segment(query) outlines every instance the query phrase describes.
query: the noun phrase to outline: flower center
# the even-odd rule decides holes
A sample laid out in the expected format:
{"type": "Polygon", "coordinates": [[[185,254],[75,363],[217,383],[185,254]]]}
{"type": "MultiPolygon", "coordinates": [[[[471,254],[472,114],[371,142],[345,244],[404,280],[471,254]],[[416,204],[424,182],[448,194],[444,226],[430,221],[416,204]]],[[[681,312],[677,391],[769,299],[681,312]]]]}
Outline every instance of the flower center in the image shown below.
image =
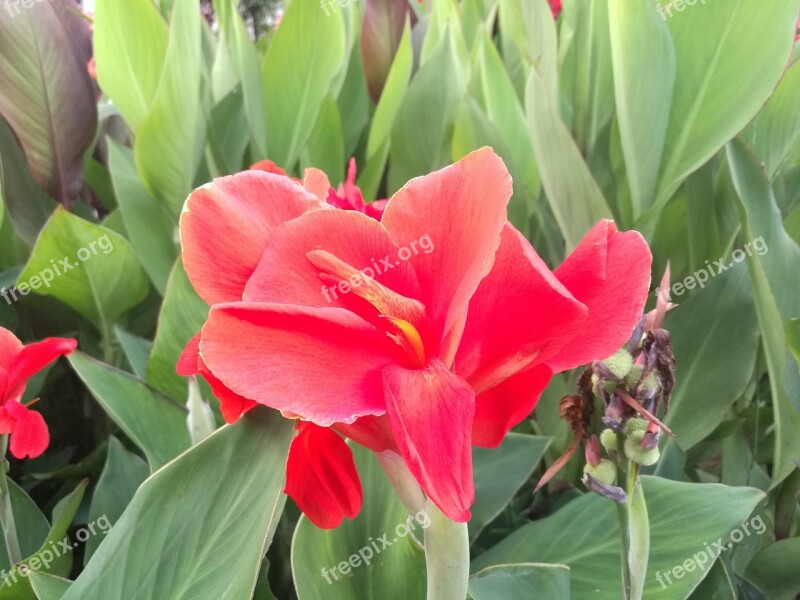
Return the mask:
{"type": "Polygon", "coordinates": [[[402,319],[390,317],[386,317],[395,327],[398,333],[397,334],[387,333],[405,352],[412,360],[417,368],[425,365],[426,359],[424,344],[420,335],[416,328],[410,323],[402,319]]]}

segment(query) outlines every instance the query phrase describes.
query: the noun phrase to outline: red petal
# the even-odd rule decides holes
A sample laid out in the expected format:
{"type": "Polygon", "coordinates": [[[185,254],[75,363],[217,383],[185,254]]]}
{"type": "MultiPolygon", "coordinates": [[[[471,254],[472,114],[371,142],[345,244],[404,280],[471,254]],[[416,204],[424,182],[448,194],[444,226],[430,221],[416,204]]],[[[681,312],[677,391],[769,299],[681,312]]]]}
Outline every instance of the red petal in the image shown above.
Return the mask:
{"type": "Polygon", "coordinates": [[[187,275],[200,296],[209,304],[240,300],[246,283],[255,268],[273,230],[281,224],[308,211],[325,207],[318,199],[287,177],[259,171],[248,171],[231,176],[216,179],[213,183],[195,190],[188,198],[181,219],[180,228],[184,265],[187,275]]]}
{"type": "MultiPolygon", "coordinates": [[[[12,332],[0,326],[0,369],[10,370],[17,356],[22,351],[23,345],[21,342],[12,332]]],[[[0,386],[0,391],[2,391],[2,386],[0,386]]]]}
{"type": "Polygon", "coordinates": [[[235,393],[276,409],[289,412],[322,426],[328,426],[338,422],[351,423],[361,416],[381,414],[385,411],[381,375],[382,368],[402,358],[399,347],[361,318],[346,310],[333,308],[313,309],[290,305],[250,303],[234,303],[212,307],[201,341],[201,356],[212,373],[235,393]]]}
{"type": "Polygon", "coordinates": [[[410,182],[390,199],[381,222],[388,229],[396,243],[412,252],[409,261],[413,266],[422,290],[421,300],[425,304],[434,337],[444,340],[438,354],[450,366],[461,335],[469,301],[481,280],[491,269],[495,252],[500,242],[500,234],[506,221],[506,207],[512,191],[511,179],[501,159],[488,147],[472,153],[453,165],[410,182]]]}
{"type": "Polygon", "coordinates": [[[566,342],[564,330],[584,322],[588,311],[586,307],[575,299],[549,269],[521,233],[507,223],[503,231],[492,271],[481,283],[470,303],[468,317],[456,360],[456,372],[472,384],[479,396],[512,375],[534,364],[540,364],[566,342]]]}
{"type": "Polygon", "coordinates": [[[613,221],[604,220],[597,223],[556,271],[555,275],[570,291],[574,297],[588,307],[589,313],[585,324],[575,324],[568,333],[567,344],[548,363],[555,373],[611,356],[626,342],[641,316],[648,294],[652,257],[644,238],[637,231],[617,232],[613,221]]]}
{"type": "Polygon", "coordinates": [[[303,187],[318,198],[322,202],[326,202],[331,185],[327,175],[321,170],[314,168],[307,168],[304,174],[303,187]]]}
{"type": "Polygon", "coordinates": [[[478,395],[476,399],[475,421],[472,436],[472,443],[477,446],[491,448],[499,446],[511,428],[523,421],[533,410],[542,392],[550,381],[552,372],[546,365],[540,365],[517,374],[485,393],[478,395]]]}
{"type": "Polygon", "coordinates": [[[458,522],[467,522],[470,517],[469,508],[474,499],[471,445],[471,433],[475,408],[474,392],[467,382],[451,372],[440,360],[435,359],[422,369],[412,370],[393,365],[384,370],[387,414],[400,452],[423,490],[447,517],[458,522]]]}
{"type": "Polygon", "coordinates": [[[15,458],[22,459],[26,457],[35,458],[41,455],[46,449],[49,444],[50,438],[47,426],[41,414],[26,407],[15,401],[6,402],[5,408],[13,420],[13,427],[10,438],[10,451],[15,458]]]}
{"type": "Polygon", "coordinates": [[[13,400],[17,400],[22,396],[28,379],[46,367],[60,356],[70,354],[78,345],[77,340],[69,338],[48,338],[43,341],[27,345],[20,351],[8,372],[6,386],[6,397],[13,400]]]}
{"type": "Polygon", "coordinates": [[[202,332],[198,331],[189,341],[180,355],[176,365],[176,374],[186,377],[199,374],[199,366],[200,362],[199,351],[199,346],[202,332]]]}
{"type": "Polygon", "coordinates": [[[276,165],[277,164],[270,160],[262,160],[257,162],[250,166],[250,170],[255,170],[262,171],[279,175],[286,175],[286,171],[282,168],[276,165]]]}
{"type": "Polygon", "coordinates": [[[215,397],[217,398],[220,404],[220,411],[227,424],[232,424],[237,422],[241,416],[259,404],[254,401],[243,397],[235,393],[224,385],[207,367],[201,359],[199,365],[199,369],[200,373],[209,384],[215,397]]]}
{"type": "Polygon", "coordinates": [[[298,425],[299,433],[290,446],[287,467],[286,494],[290,496],[307,517],[319,528],[332,529],[338,527],[344,517],[353,518],[358,514],[362,503],[362,489],[351,451],[343,439],[331,430],[308,423],[302,423],[298,425]]]}
{"type": "Polygon", "coordinates": [[[338,432],[374,452],[378,453],[390,450],[397,452],[397,448],[387,417],[384,415],[379,417],[373,416],[368,416],[360,418],[352,424],[343,424],[341,423],[334,425],[334,429],[338,432]]]}

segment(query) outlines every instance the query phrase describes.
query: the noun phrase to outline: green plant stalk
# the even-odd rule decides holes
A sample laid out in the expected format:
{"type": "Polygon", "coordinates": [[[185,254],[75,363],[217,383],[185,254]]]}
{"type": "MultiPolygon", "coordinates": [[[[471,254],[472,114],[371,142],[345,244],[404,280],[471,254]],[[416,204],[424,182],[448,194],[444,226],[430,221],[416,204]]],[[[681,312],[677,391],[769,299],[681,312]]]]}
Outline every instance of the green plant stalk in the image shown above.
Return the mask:
{"type": "Polygon", "coordinates": [[[777,497],[775,512],[775,533],[776,541],[790,537],[793,523],[798,494],[800,491],[800,470],[795,470],[785,481],[782,485],[777,497]]]}
{"type": "Polygon", "coordinates": [[[448,519],[429,498],[425,508],[431,524],[425,529],[424,540],[427,570],[427,600],[464,600],[467,594],[470,559],[467,523],[457,523],[448,519]]]}
{"type": "MultiPolygon", "coordinates": [[[[640,478],[640,465],[626,459],[621,451],[618,455],[618,479],[627,481],[625,487],[627,498],[625,503],[617,503],[617,508],[621,542],[621,567],[623,600],[642,600],[649,554],[649,520],[640,478]]],[[[618,448],[624,448],[624,434],[618,433],[618,448]]]]}
{"type": "Polygon", "coordinates": [[[2,473],[0,473],[0,526],[2,529],[10,564],[13,566],[22,560],[22,556],[17,533],[10,493],[7,482],[7,475],[9,468],[8,462],[5,458],[8,446],[8,434],[0,435],[0,459],[2,462],[2,473]]]}

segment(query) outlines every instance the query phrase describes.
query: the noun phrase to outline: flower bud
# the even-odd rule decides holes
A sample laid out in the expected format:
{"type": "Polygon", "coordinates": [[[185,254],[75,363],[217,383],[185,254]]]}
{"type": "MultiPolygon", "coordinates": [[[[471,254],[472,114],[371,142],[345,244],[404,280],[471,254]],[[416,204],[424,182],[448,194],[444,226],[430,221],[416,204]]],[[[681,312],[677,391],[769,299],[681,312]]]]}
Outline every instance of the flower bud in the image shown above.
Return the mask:
{"type": "Polygon", "coordinates": [[[617,440],[617,435],[612,429],[608,428],[602,431],[600,437],[600,442],[605,449],[610,453],[617,452],[618,448],[617,440]]]}
{"type": "Polygon", "coordinates": [[[619,379],[625,378],[625,377],[630,371],[633,365],[633,359],[630,353],[623,349],[621,349],[612,356],[604,361],[603,362],[608,369],[619,379]]]}
{"type": "Polygon", "coordinates": [[[595,465],[591,465],[587,463],[584,467],[584,474],[589,475],[597,481],[606,485],[613,485],[616,481],[617,469],[615,464],[611,461],[607,459],[602,459],[595,465]]]}
{"type": "Polygon", "coordinates": [[[647,449],[643,446],[643,442],[646,430],[636,430],[629,432],[624,444],[624,451],[629,460],[635,463],[645,466],[649,466],[654,464],[660,459],[660,452],[658,447],[651,449],[647,449]]]}
{"type": "MultiPolygon", "coordinates": [[[[625,432],[628,434],[635,432],[643,432],[648,429],[649,422],[648,420],[639,418],[632,418],[627,421],[625,428],[625,432]]],[[[641,442],[641,436],[640,439],[641,442]]]]}
{"type": "Polygon", "coordinates": [[[625,377],[625,382],[626,386],[629,390],[633,390],[639,382],[642,376],[643,371],[644,367],[640,364],[634,364],[628,373],[625,377]]]}

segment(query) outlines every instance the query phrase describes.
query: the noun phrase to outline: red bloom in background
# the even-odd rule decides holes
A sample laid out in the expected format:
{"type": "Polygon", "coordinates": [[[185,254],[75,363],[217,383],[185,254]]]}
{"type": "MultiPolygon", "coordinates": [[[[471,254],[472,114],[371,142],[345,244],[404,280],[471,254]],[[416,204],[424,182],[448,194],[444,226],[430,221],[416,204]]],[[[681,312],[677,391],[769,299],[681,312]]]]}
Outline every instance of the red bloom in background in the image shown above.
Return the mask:
{"type": "Polygon", "coordinates": [[[19,459],[27,457],[34,458],[42,454],[49,444],[49,434],[47,426],[41,414],[22,404],[21,400],[29,379],[59,357],[71,353],[77,346],[77,340],[65,338],[48,338],[40,342],[24,346],[14,334],[5,328],[0,327],[0,434],[10,434],[10,449],[13,456],[19,459]]]}
{"type": "Polygon", "coordinates": [[[554,18],[558,18],[563,8],[562,4],[562,0],[549,0],[549,2],[554,18]]]}
{"type": "Polygon", "coordinates": [[[349,162],[347,178],[344,184],[340,184],[337,190],[331,188],[327,198],[327,202],[334,207],[347,210],[354,210],[365,214],[370,217],[380,220],[388,200],[377,200],[369,204],[365,203],[360,189],[355,185],[356,171],[356,163],[355,158],[351,158],[349,162]]]}
{"type": "Polygon", "coordinates": [[[643,238],[636,232],[618,233],[610,220],[598,223],[555,273],[550,271],[524,237],[505,220],[512,182],[502,161],[489,149],[478,150],[453,166],[411,181],[390,200],[380,222],[353,211],[334,210],[306,189],[281,176],[251,172],[220,179],[190,195],[181,222],[184,266],[198,293],[212,306],[207,323],[186,350],[178,370],[200,372],[210,381],[229,420],[257,402],[280,410],[289,418],[301,418],[301,430],[291,447],[286,490],[317,526],[331,527],[358,511],[361,496],[351,452],[336,431],[377,452],[392,451],[401,456],[425,493],[452,520],[467,521],[474,494],[470,445],[497,446],[511,428],[529,415],[553,373],[612,355],[626,340],[642,312],[649,283],[651,257],[643,238]],[[350,290],[340,295],[323,293],[332,285],[343,291],[342,283],[350,290]],[[423,238],[430,242],[423,252],[410,252],[423,238]]]}

